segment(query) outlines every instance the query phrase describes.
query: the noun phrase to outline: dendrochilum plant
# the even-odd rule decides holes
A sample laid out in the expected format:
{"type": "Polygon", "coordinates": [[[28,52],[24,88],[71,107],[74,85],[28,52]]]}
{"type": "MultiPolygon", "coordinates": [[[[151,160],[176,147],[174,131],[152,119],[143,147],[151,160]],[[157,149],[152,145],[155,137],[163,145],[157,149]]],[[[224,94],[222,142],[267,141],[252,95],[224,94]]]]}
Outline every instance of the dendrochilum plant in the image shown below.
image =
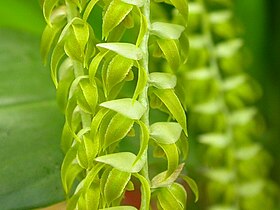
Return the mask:
{"type": "Polygon", "coordinates": [[[186,59],[188,51],[187,38],[184,33],[188,14],[187,0],[168,0],[163,2],[144,0],[42,0],[43,13],[47,24],[42,36],[41,53],[46,63],[50,53],[51,76],[57,90],[57,101],[65,116],[65,123],[62,133],[61,143],[65,156],[61,169],[62,182],[67,198],[67,209],[111,209],[132,210],[136,208],[128,204],[124,205],[123,200],[127,191],[133,191],[138,182],[141,187],[141,210],[154,209],[186,209],[187,193],[182,183],[183,179],[197,195],[197,188],[195,182],[190,178],[182,173],[188,152],[186,113],[174,90],[177,80],[175,73],[183,64],[186,59]],[[180,25],[162,21],[161,13],[169,14],[164,8],[171,8],[182,20],[180,25]],[[156,159],[166,160],[166,168],[162,170],[155,168],[151,169],[151,162],[156,159]],[[159,57],[165,60],[171,70],[167,73],[151,62],[155,63],[159,57]],[[131,140],[135,148],[122,149],[122,144],[131,140]],[[156,114],[162,115],[161,120],[152,116],[156,114]]]}
{"type": "MultiPolygon", "coordinates": [[[[205,164],[197,170],[200,178],[204,175],[199,181],[202,200],[206,203],[200,204],[199,209],[222,210],[248,210],[275,209],[273,200],[275,196],[274,186],[266,179],[269,169],[269,156],[257,140],[263,123],[254,104],[260,95],[260,88],[252,78],[244,72],[244,64],[247,57],[243,47],[243,41],[240,35],[240,28],[233,17],[234,0],[190,0],[189,5],[189,17],[188,30],[183,33],[188,33],[190,45],[190,52],[187,64],[181,67],[178,75],[179,81],[177,86],[183,106],[187,107],[190,118],[190,127],[192,134],[190,138],[194,141],[196,138],[200,143],[199,154],[204,153],[200,160],[205,164]]],[[[179,23],[180,19],[175,17],[174,21],[179,23]]]]}

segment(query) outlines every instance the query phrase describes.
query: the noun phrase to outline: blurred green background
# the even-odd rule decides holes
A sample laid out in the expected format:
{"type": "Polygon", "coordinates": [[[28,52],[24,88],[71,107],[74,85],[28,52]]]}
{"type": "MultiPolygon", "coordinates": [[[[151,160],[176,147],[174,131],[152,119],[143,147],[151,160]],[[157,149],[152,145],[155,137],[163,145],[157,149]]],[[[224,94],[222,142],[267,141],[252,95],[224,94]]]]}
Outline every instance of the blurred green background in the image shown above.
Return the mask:
{"type": "MultiPolygon", "coordinates": [[[[59,176],[59,168],[63,157],[59,148],[60,132],[63,122],[63,117],[57,108],[55,101],[55,92],[49,74],[48,68],[43,66],[39,55],[40,37],[45,24],[39,4],[37,0],[13,0],[1,2],[0,13],[0,158],[1,162],[0,171],[0,209],[29,209],[57,202],[64,199],[59,176]]],[[[273,158],[273,166],[271,170],[271,179],[280,184],[280,112],[280,12],[280,0],[236,0],[236,14],[237,18],[244,28],[244,35],[245,43],[252,55],[252,62],[247,71],[261,84],[263,91],[263,96],[258,105],[265,119],[266,129],[263,135],[262,142],[273,158]]]]}

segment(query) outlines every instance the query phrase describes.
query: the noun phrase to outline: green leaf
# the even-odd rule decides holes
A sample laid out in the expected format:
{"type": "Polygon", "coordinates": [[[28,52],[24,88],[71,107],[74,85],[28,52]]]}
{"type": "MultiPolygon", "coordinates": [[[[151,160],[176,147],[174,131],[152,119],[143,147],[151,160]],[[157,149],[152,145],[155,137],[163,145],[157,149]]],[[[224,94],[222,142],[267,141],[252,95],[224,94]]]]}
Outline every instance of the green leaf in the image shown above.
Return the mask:
{"type": "Polygon", "coordinates": [[[244,109],[233,112],[230,117],[230,121],[232,124],[241,126],[246,124],[251,120],[252,120],[255,115],[256,115],[257,111],[258,110],[254,107],[250,107],[245,109],[244,109]]]}
{"type": "Polygon", "coordinates": [[[154,139],[157,143],[164,144],[172,144],[177,142],[180,137],[182,129],[182,128],[180,125],[180,124],[173,122],[159,122],[152,124],[150,127],[150,137],[154,139]]]}
{"type": "Polygon", "coordinates": [[[115,153],[102,156],[96,158],[95,160],[98,162],[104,163],[110,165],[115,168],[119,170],[124,172],[135,173],[139,172],[142,169],[145,162],[143,161],[138,161],[135,165],[134,163],[136,159],[136,155],[132,154],[134,153],[126,152],[118,152],[120,153],[115,153]]]}
{"type": "Polygon", "coordinates": [[[108,126],[112,118],[117,114],[118,114],[118,113],[108,110],[109,112],[104,116],[102,120],[97,134],[96,137],[99,140],[100,144],[100,148],[99,153],[104,152],[106,148],[104,147],[105,135],[107,131],[108,127],[108,126]]]}
{"type": "Polygon", "coordinates": [[[101,195],[100,188],[100,180],[98,179],[96,179],[86,191],[83,196],[84,197],[85,207],[80,209],[98,209],[101,195]]]}
{"type": "Polygon", "coordinates": [[[72,210],[76,209],[77,204],[79,200],[81,193],[77,193],[75,194],[67,201],[67,205],[66,209],[68,210],[72,210]]]}
{"type": "Polygon", "coordinates": [[[171,175],[167,177],[167,171],[165,171],[157,175],[152,179],[151,184],[151,188],[155,188],[166,187],[170,186],[173,182],[174,183],[179,176],[184,166],[184,162],[177,167],[177,168],[171,175]]]}
{"type": "Polygon", "coordinates": [[[110,50],[120,55],[129,59],[135,60],[139,60],[142,59],[143,55],[143,54],[142,50],[135,45],[130,43],[122,43],[115,42],[111,43],[102,43],[95,45],[98,47],[110,50]]]}
{"type": "Polygon", "coordinates": [[[87,176],[81,181],[77,187],[74,195],[68,200],[67,205],[67,210],[72,210],[76,209],[77,204],[79,200],[80,196],[82,196],[82,193],[86,193],[91,187],[93,183],[94,185],[96,182],[97,176],[99,172],[104,166],[103,164],[96,164],[87,174],[87,176]]]}
{"type": "Polygon", "coordinates": [[[198,2],[188,2],[189,12],[191,15],[194,14],[202,14],[204,11],[203,5],[202,5],[198,2]]]}
{"type": "Polygon", "coordinates": [[[216,44],[216,54],[221,58],[226,58],[232,56],[243,46],[243,40],[238,38],[235,39],[231,40],[229,40],[224,42],[220,42],[217,46],[216,44]]]}
{"type": "Polygon", "coordinates": [[[136,43],[137,48],[140,44],[141,44],[146,33],[148,29],[147,21],[145,16],[144,16],[140,10],[139,8],[138,10],[140,17],[140,27],[136,43]]]}
{"type": "Polygon", "coordinates": [[[55,39],[58,35],[62,27],[59,27],[55,25],[51,27],[52,26],[47,25],[44,30],[42,36],[40,50],[44,65],[45,64],[47,63],[48,56],[51,49],[53,45],[55,39]]]}
{"type": "Polygon", "coordinates": [[[180,204],[178,201],[170,191],[168,188],[162,188],[158,194],[157,197],[158,197],[158,201],[161,207],[165,210],[173,209],[180,210],[184,210],[184,209],[180,204]]]}
{"type": "Polygon", "coordinates": [[[155,88],[154,93],[165,105],[173,116],[182,127],[186,135],[187,135],[187,131],[186,116],[183,108],[179,100],[174,91],[175,90],[169,89],[164,90],[156,89],[155,88]]]}
{"type": "Polygon", "coordinates": [[[121,196],[124,193],[126,185],[127,185],[130,179],[131,175],[130,173],[121,171],[114,168],[110,171],[110,172],[107,178],[107,180],[104,189],[104,196],[107,203],[109,205],[115,200],[121,196]]]}
{"type": "Polygon", "coordinates": [[[53,9],[56,7],[59,1],[60,0],[45,0],[43,4],[43,11],[44,17],[46,21],[48,24],[48,25],[52,26],[50,19],[53,9]]]}
{"type": "Polygon", "coordinates": [[[2,29],[6,28],[7,29],[17,30],[18,31],[35,35],[34,38],[37,38],[36,39],[41,36],[43,30],[46,24],[46,23],[42,14],[42,9],[43,5],[38,3],[38,1],[34,0],[28,1],[14,0],[12,1],[6,1],[8,2],[3,1],[1,2],[0,13],[0,25],[2,29]]]}
{"type": "Polygon", "coordinates": [[[74,163],[76,161],[74,161],[76,157],[77,151],[78,146],[76,145],[70,148],[66,154],[61,167],[61,177],[64,190],[66,194],[69,194],[70,191],[74,181],[77,176],[82,170],[82,169],[78,164],[74,163]]]}
{"type": "Polygon", "coordinates": [[[189,142],[187,137],[185,133],[182,133],[181,137],[180,137],[179,141],[176,142],[176,144],[180,151],[179,153],[181,156],[182,160],[186,160],[188,156],[189,152],[189,142]]]}
{"type": "Polygon", "coordinates": [[[78,40],[77,39],[74,34],[71,34],[67,36],[67,40],[66,38],[65,41],[64,50],[68,57],[69,57],[74,60],[78,61],[82,63],[84,62],[83,57],[84,55],[83,50],[80,45],[78,40]]]}
{"type": "Polygon", "coordinates": [[[258,194],[264,189],[265,185],[265,184],[264,180],[260,179],[259,180],[255,180],[248,182],[246,182],[240,185],[238,189],[238,192],[243,198],[250,197],[254,196],[258,194]]]}
{"type": "Polygon", "coordinates": [[[230,142],[230,139],[225,135],[227,134],[219,133],[206,133],[199,136],[199,142],[212,146],[219,148],[224,148],[228,146],[230,142]]]}
{"type": "Polygon", "coordinates": [[[141,138],[139,153],[138,153],[134,164],[138,161],[143,159],[143,156],[145,156],[146,158],[148,146],[149,140],[149,131],[147,126],[141,121],[137,121],[138,125],[139,124],[141,131],[141,133],[140,140],[141,138]]]}
{"type": "Polygon", "coordinates": [[[260,145],[251,143],[251,145],[249,146],[243,146],[243,147],[236,150],[235,153],[235,157],[239,160],[248,160],[254,157],[256,157],[257,154],[261,151],[261,147],[260,145]]]}
{"type": "Polygon", "coordinates": [[[99,52],[92,60],[89,67],[89,78],[91,82],[93,82],[99,66],[102,60],[107,53],[108,52],[99,52]]]}
{"type": "Polygon", "coordinates": [[[135,207],[131,206],[119,206],[117,207],[112,207],[100,209],[101,210],[137,210],[135,207]]]}
{"type": "Polygon", "coordinates": [[[139,120],[142,116],[144,113],[146,109],[141,103],[137,101],[133,101],[132,99],[128,98],[124,98],[122,99],[118,99],[101,103],[100,106],[110,109],[119,113],[131,119],[135,120],[139,120]]]}
{"type": "Polygon", "coordinates": [[[86,75],[83,75],[76,77],[72,84],[71,85],[69,92],[69,98],[75,97],[79,86],[79,84],[82,80],[87,79],[88,79],[88,76],[86,75]]]}
{"type": "Polygon", "coordinates": [[[88,24],[81,19],[79,18],[74,18],[71,25],[76,39],[79,45],[83,55],[84,53],[86,44],[88,43],[90,32],[89,33],[89,28],[88,24]]]}
{"type": "Polygon", "coordinates": [[[58,84],[57,74],[57,70],[59,63],[64,56],[65,54],[64,50],[63,43],[58,43],[55,47],[52,54],[51,59],[51,76],[56,88],[57,88],[58,84]]]}
{"type": "Polygon", "coordinates": [[[150,208],[150,202],[151,192],[149,183],[147,179],[141,175],[137,173],[134,173],[136,174],[132,174],[137,178],[138,178],[141,183],[141,203],[140,210],[145,210],[150,208]]]}
{"type": "Polygon", "coordinates": [[[133,100],[136,100],[137,98],[142,92],[147,84],[147,74],[144,68],[139,64],[138,65],[138,79],[137,83],[133,96],[133,100]]]}
{"type": "Polygon", "coordinates": [[[188,60],[190,47],[189,40],[187,33],[182,33],[180,38],[179,40],[181,52],[181,57],[183,61],[181,62],[184,64],[186,64],[188,60]]]}
{"type": "Polygon", "coordinates": [[[179,39],[182,33],[185,29],[186,28],[180,25],[168,23],[160,22],[155,22],[151,24],[151,33],[163,39],[179,39]]]}
{"type": "Polygon", "coordinates": [[[173,195],[176,199],[178,203],[182,206],[183,209],[186,209],[187,199],[187,194],[185,189],[182,185],[177,183],[173,183],[169,188],[169,190],[173,195]]]}
{"type": "Polygon", "coordinates": [[[87,6],[83,15],[83,20],[86,21],[87,21],[88,18],[90,14],[93,9],[93,8],[99,0],[90,0],[90,1],[87,6]]]}
{"type": "Polygon", "coordinates": [[[167,160],[168,164],[168,168],[166,172],[166,178],[167,178],[171,175],[177,170],[179,161],[179,157],[178,150],[176,144],[158,144],[163,150],[166,155],[167,160]]]}
{"type": "Polygon", "coordinates": [[[142,7],[144,5],[145,1],[143,0],[120,0],[123,2],[129,4],[134,5],[138,7],[142,7]]]}
{"type": "Polygon", "coordinates": [[[133,60],[129,59],[126,58],[120,55],[116,55],[111,61],[108,66],[107,71],[106,80],[107,90],[109,94],[111,90],[114,86],[122,82],[126,77],[131,69],[133,65],[133,60]]]}
{"type": "Polygon", "coordinates": [[[218,24],[226,22],[230,20],[230,17],[231,19],[233,15],[231,11],[229,10],[219,10],[221,11],[217,11],[209,13],[209,18],[211,23],[214,24],[218,24]]]}
{"type": "Polygon", "coordinates": [[[73,82],[75,78],[74,75],[72,63],[70,59],[66,59],[61,65],[59,70],[59,74],[63,72],[63,76],[61,76],[61,77],[58,84],[57,91],[56,99],[59,106],[63,112],[64,114],[66,108],[69,95],[69,92],[71,85],[73,82]]]}
{"type": "Polygon", "coordinates": [[[242,74],[241,75],[233,76],[229,77],[223,81],[222,86],[223,90],[228,91],[234,89],[238,87],[242,84],[246,82],[246,76],[242,74]]]}
{"type": "Polygon", "coordinates": [[[199,198],[199,192],[198,187],[195,181],[191,178],[187,176],[183,175],[182,176],[182,177],[186,183],[187,183],[194,194],[195,196],[195,202],[197,202],[199,198]]]}
{"type": "Polygon", "coordinates": [[[212,169],[206,172],[207,177],[214,181],[225,184],[227,184],[234,180],[235,176],[235,173],[232,171],[228,169],[220,168],[216,168],[218,169],[212,169]]]}
{"type": "Polygon", "coordinates": [[[66,123],[65,122],[63,129],[61,137],[61,147],[62,151],[66,154],[69,149],[70,149],[73,142],[73,138],[72,133],[70,129],[68,124],[66,123]]]}
{"type": "Polygon", "coordinates": [[[75,132],[79,127],[81,122],[81,118],[80,113],[76,111],[77,109],[77,104],[76,99],[75,97],[71,97],[68,101],[65,113],[65,120],[69,127],[69,129],[71,133],[73,138],[75,138],[76,141],[81,142],[81,140],[77,135],[75,132]]]}
{"type": "Polygon", "coordinates": [[[196,112],[206,114],[214,114],[218,113],[221,109],[222,105],[220,101],[214,100],[210,100],[212,101],[208,101],[201,104],[199,104],[193,107],[194,112],[196,112]]]}
{"type": "Polygon", "coordinates": [[[84,57],[85,57],[83,65],[84,68],[89,69],[89,64],[91,63],[92,59],[96,54],[96,49],[95,44],[96,46],[96,41],[94,35],[94,34],[91,28],[90,29],[90,36],[87,44],[85,49],[85,53],[84,57]]]}
{"type": "Polygon", "coordinates": [[[106,40],[108,37],[110,32],[117,26],[121,23],[130,12],[133,9],[133,5],[128,4],[124,3],[120,0],[112,0],[105,13],[103,19],[102,31],[102,35],[106,40]]]}
{"type": "Polygon", "coordinates": [[[186,75],[189,80],[207,80],[213,78],[213,74],[211,70],[208,68],[201,68],[191,71],[185,73],[187,73],[186,75]]]}
{"type": "Polygon", "coordinates": [[[158,39],[157,42],[167,61],[171,69],[176,72],[178,70],[181,63],[181,61],[179,49],[177,45],[175,40],[168,40],[158,39]]]}
{"type": "Polygon", "coordinates": [[[98,132],[100,125],[102,121],[105,117],[108,114],[109,110],[103,109],[103,108],[99,110],[93,118],[92,120],[91,127],[91,138],[93,138],[94,139],[98,132]]]}
{"type": "Polygon", "coordinates": [[[125,137],[131,129],[134,123],[134,120],[128,118],[121,114],[117,113],[118,114],[114,115],[109,124],[106,131],[105,136],[103,149],[105,149],[112,144],[116,142],[117,142],[125,137]]]}
{"type": "Polygon", "coordinates": [[[175,87],[177,82],[177,77],[173,74],[169,73],[157,72],[153,72],[149,74],[149,84],[159,89],[171,89],[175,87]]]}
{"type": "MultiPolygon", "coordinates": [[[[83,185],[83,187],[79,190],[77,190],[79,191],[74,193],[76,194],[80,194],[82,192],[86,192],[90,187],[92,183],[96,180],[97,176],[100,171],[104,166],[103,164],[99,163],[97,163],[92,169],[91,168],[89,172],[88,172],[86,177],[79,183],[83,185]]],[[[79,187],[78,185],[77,189],[79,187]]]]}
{"type": "Polygon", "coordinates": [[[188,16],[188,5],[186,0],[170,0],[170,1],[183,16],[186,20],[188,16]]]}
{"type": "Polygon", "coordinates": [[[83,168],[87,169],[92,167],[93,165],[94,158],[96,157],[97,153],[97,151],[93,149],[95,146],[94,140],[92,140],[88,134],[84,134],[86,135],[83,135],[83,140],[79,144],[77,154],[77,159],[79,163],[83,168]]]}
{"type": "MultiPolygon", "coordinates": [[[[40,38],[21,31],[11,30],[6,30],[0,27],[0,82],[0,147],[0,158],[1,162],[0,173],[0,209],[31,209],[37,206],[46,206],[63,200],[64,196],[60,178],[60,167],[63,157],[60,147],[60,135],[63,125],[63,117],[57,106],[55,99],[55,92],[48,71],[43,67],[38,50],[40,46],[40,38]]],[[[7,3],[16,4],[21,4],[21,1],[10,1],[8,2],[1,2],[0,16],[3,17],[2,9],[7,11],[12,14],[17,14],[13,11],[24,14],[22,11],[18,11],[19,7],[11,8],[3,6],[7,3]]],[[[26,12],[30,11],[29,15],[34,13],[34,9],[38,4],[29,2],[22,2],[27,8],[26,12]]]]}
{"type": "MultiPolygon", "coordinates": [[[[96,85],[95,82],[90,82],[88,78],[80,80],[79,85],[82,91],[82,94],[85,99],[87,107],[90,109],[86,110],[88,113],[94,113],[95,111],[96,106],[98,102],[98,90],[96,85]]],[[[81,105],[81,102],[80,104],[78,99],[78,104],[81,105]]],[[[78,98],[79,100],[79,97],[78,98]]]]}

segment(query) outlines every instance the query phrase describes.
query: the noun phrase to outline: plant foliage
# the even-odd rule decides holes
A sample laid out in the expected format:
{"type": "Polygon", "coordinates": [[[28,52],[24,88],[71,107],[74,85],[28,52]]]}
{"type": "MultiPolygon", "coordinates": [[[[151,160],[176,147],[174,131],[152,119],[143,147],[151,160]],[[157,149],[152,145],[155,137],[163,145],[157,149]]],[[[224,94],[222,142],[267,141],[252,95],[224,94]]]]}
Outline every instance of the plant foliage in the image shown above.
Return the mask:
{"type": "MultiPolygon", "coordinates": [[[[204,155],[200,160],[204,162],[204,167],[198,174],[205,177],[207,181],[202,180],[200,184],[201,189],[205,189],[202,200],[208,201],[198,209],[225,210],[239,210],[274,209],[275,185],[266,179],[269,168],[269,156],[260,143],[256,141],[263,123],[254,103],[261,95],[260,87],[251,77],[244,72],[244,61],[246,57],[241,36],[240,29],[233,16],[234,1],[226,0],[217,1],[211,0],[191,0],[189,4],[189,24],[188,31],[190,46],[189,58],[187,64],[178,71],[178,90],[180,98],[184,106],[189,108],[189,112],[192,117],[190,122],[193,133],[193,137],[201,143],[200,148],[204,155]]],[[[180,17],[173,19],[176,23],[181,22],[180,17]]]]}
{"type": "MultiPolygon", "coordinates": [[[[132,1],[122,0],[64,0],[43,0],[42,4],[43,12],[47,25],[43,33],[41,51],[44,60],[47,61],[50,53],[51,76],[57,89],[57,96],[58,102],[65,116],[65,123],[62,134],[62,145],[65,155],[61,171],[62,181],[67,198],[67,209],[135,209],[131,206],[123,206],[122,201],[126,192],[132,190],[138,181],[141,186],[141,204],[140,209],[145,210],[153,208],[152,203],[156,203],[157,209],[186,209],[186,190],[180,182],[176,181],[182,172],[188,151],[186,114],[181,102],[175,90],[176,82],[176,73],[185,62],[188,52],[187,38],[184,32],[187,23],[188,7],[186,0],[173,0],[166,2],[136,0],[132,1]],[[162,12],[167,2],[183,21],[179,24],[175,24],[158,20],[160,16],[152,12],[159,8],[162,12]],[[161,171],[150,180],[150,157],[147,153],[154,153],[155,157],[166,159],[166,171],[161,171]],[[132,139],[139,143],[139,152],[121,151],[119,145],[130,136],[136,136],[132,139]],[[166,72],[149,63],[158,59],[159,53],[172,71],[166,72]],[[166,121],[150,123],[150,114],[158,110],[165,114],[166,121]],[[129,84],[133,91],[129,93],[125,92],[129,84]],[[101,28],[102,33],[100,37],[96,28],[101,28]]],[[[185,175],[182,175],[184,179],[198,196],[197,188],[194,181],[185,175]]]]}

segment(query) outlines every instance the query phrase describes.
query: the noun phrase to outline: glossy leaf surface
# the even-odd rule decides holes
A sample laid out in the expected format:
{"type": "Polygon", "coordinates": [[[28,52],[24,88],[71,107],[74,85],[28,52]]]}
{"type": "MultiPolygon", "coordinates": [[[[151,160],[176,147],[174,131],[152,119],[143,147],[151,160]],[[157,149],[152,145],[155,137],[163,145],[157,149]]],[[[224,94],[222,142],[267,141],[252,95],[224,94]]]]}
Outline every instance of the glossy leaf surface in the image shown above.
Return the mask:
{"type": "Polygon", "coordinates": [[[106,40],[108,36],[109,36],[109,34],[114,28],[120,24],[129,13],[132,10],[133,6],[125,3],[119,0],[113,0],[107,9],[103,18],[103,25],[102,30],[103,38],[104,36],[106,40]]]}
{"type": "Polygon", "coordinates": [[[113,87],[123,81],[128,74],[131,69],[133,65],[133,60],[125,58],[125,57],[118,55],[116,55],[111,61],[107,69],[106,82],[107,87],[109,93],[113,87]]]}
{"type": "Polygon", "coordinates": [[[178,69],[181,63],[181,61],[179,49],[175,41],[176,40],[165,40],[161,39],[157,41],[159,46],[163,53],[171,69],[176,72],[178,69]]]}
{"type": "Polygon", "coordinates": [[[63,199],[63,195],[60,177],[60,166],[62,159],[62,154],[60,150],[60,137],[59,133],[62,128],[62,116],[58,110],[55,100],[55,94],[48,74],[42,66],[38,52],[33,49],[39,49],[39,38],[22,33],[18,31],[9,31],[0,29],[0,62],[1,66],[0,71],[0,88],[1,92],[0,97],[0,117],[1,121],[0,142],[0,157],[2,166],[0,169],[0,183],[1,187],[0,194],[0,209],[30,209],[35,206],[42,206],[57,202],[63,199]]]}
{"type": "Polygon", "coordinates": [[[110,50],[118,54],[123,56],[124,57],[134,60],[138,60],[142,59],[143,55],[143,53],[140,48],[136,47],[136,45],[128,43],[120,43],[114,42],[116,43],[102,43],[95,45],[98,47],[110,50]]]}
{"type": "Polygon", "coordinates": [[[120,171],[114,168],[113,168],[108,175],[106,183],[104,189],[104,195],[107,203],[109,204],[119,197],[124,193],[125,187],[129,181],[130,179],[131,174],[127,172],[120,171]]]}
{"type": "Polygon", "coordinates": [[[136,159],[136,155],[132,154],[134,153],[126,152],[122,152],[118,153],[115,153],[102,156],[98,157],[95,159],[96,161],[104,163],[110,165],[115,168],[121,171],[126,172],[133,173],[138,172],[142,169],[144,162],[142,161],[138,161],[134,166],[134,163],[136,159]]]}
{"type": "Polygon", "coordinates": [[[159,22],[155,22],[151,24],[151,33],[152,33],[160,37],[160,38],[167,39],[179,39],[179,36],[180,38],[182,32],[183,32],[185,28],[183,26],[169,23],[159,22]]]}
{"type": "Polygon", "coordinates": [[[157,142],[161,144],[171,144],[176,143],[176,142],[180,137],[182,129],[182,128],[180,125],[180,124],[172,122],[159,122],[152,124],[150,127],[150,136],[157,142]]]}
{"type": "Polygon", "coordinates": [[[131,100],[133,99],[128,98],[124,98],[122,99],[118,99],[101,103],[100,106],[113,110],[131,119],[137,120],[141,118],[145,111],[145,108],[140,102],[136,101],[131,100]]]}
{"type": "Polygon", "coordinates": [[[153,72],[149,74],[149,83],[153,86],[159,89],[171,89],[175,87],[176,86],[177,80],[176,76],[170,73],[154,72],[153,72]]]}
{"type": "Polygon", "coordinates": [[[159,90],[154,90],[155,95],[164,103],[169,110],[173,116],[182,127],[185,133],[187,134],[186,116],[183,108],[179,100],[174,91],[175,90],[169,89],[165,90],[161,90],[157,89],[159,90]]]}

